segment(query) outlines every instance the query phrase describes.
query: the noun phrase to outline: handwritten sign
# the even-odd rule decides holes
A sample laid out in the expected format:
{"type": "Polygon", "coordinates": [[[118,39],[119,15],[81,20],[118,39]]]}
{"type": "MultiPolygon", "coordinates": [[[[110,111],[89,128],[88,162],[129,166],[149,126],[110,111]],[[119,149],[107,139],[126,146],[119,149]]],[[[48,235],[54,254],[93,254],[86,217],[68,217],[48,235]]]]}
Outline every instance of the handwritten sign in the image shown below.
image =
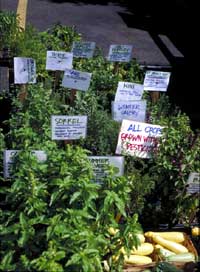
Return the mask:
{"type": "Polygon", "coordinates": [[[169,85],[170,75],[171,74],[170,72],[154,71],[146,71],[145,75],[144,84],[144,90],[149,91],[159,91],[163,92],[167,91],[168,83],[169,85]]]}
{"type": "MultiPolygon", "coordinates": [[[[19,150],[5,150],[4,153],[3,163],[4,167],[4,178],[10,178],[11,176],[11,167],[14,161],[14,157],[21,151],[19,150]]],[[[31,151],[33,155],[35,155],[39,162],[43,162],[46,161],[47,157],[45,151],[39,150],[35,150],[31,151]]]]}
{"type": "Polygon", "coordinates": [[[73,54],[69,52],[55,51],[47,51],[46,66],[46,70],[59,71],[63,71],[66,69],[71,69],[72,67],[73,58],[73,54]]]}
{"type": "Polygon", "coordinates": [[[72,52],[74,57],[87,58],[92,58],[93,56],[96,44],[95,42],[79,42],[75,41],[77,42],[73,42],[72,48],[72,52]]]}
{"type": "Polygon", "coordinates": [[[30,58],[14,57],[14,83],[17,84],[36,83],[36,64],[34,59],[30,58]]]}
{"type": "Polygon", "coordinates": [[[112,113],[113,119],[117,121],[121,121],[124,119],[129,120],[133,120],[143,122],[145,121],[146,111],[146,100],[141,100],[137,101],[116,101],[112,102],[112,113]]]}
{"type": "Polygon", "coordinates": [[[95,178],[95,181],[98,182],[102,181],[107,175],[108,173],[108,168],[109,166],[113,166],[117,168],[118,172],[117,171],[116,176],[122,176],[124,173],[124,157],[122,156],[89,156],[88,158],[90,161],[91,162],[95,178]]]}
{"type": "Polygon", "coordinates": [[[163,127],[146,123],[132,121],[130,120],[123,120],[122,123],[118,138],[118,142],[116,150],[116,154],[121,154],[134,156],[142,158],[151,158],[153,154],[157,152],[158,146],[158,138],[162,136],[162,131],[163,127]]]}
{"type": "Polygon", "coordinates": [[[133,46],[131,45],[110,45],[108,56],[108,60],[110,61],[117,62],[129,62],[131,60],[132,50],[133,46]]]}
{"type": "Polygon", "coordinates": [[[128,82],[118,82],[118,85],[115,97],[115,101],[124,101],[141,100],[143,93],[144,86],[141,84],[134,83],[128,82]]]}
{"type": "Polygon", "coordinates": [[[87,116],[75,116],[53,115],[51,119],[52,135],[52,139],[55,140],[74,140],[87,137],[86,136],[87,124],[87,116]]]}
{"type": "Polygon", "coordinates": [[[92,73],[83,72],[71,69],[66,69],[64,75],[62,83],[62,86],[65,87],[72,89],[80,90],[85,91],[87,91],[89,87],[92,73]]]}
{"type": "Polygon", "coordinates": [[[187,183],[187,193],[190,194],[196,194],[194,193],[200,194],[200,173],[195,172],[191,172],[193,173],[190,173],[187,183]]]}

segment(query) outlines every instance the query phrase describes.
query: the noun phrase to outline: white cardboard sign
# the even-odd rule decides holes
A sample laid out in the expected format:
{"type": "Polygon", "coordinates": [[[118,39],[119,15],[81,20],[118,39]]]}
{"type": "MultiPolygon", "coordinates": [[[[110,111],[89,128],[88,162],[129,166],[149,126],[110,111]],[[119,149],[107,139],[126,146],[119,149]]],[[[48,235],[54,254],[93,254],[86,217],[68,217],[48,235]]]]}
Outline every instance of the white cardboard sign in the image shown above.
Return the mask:
{"type": "Polygon", "coordinates": [[[15,57],[14,58],[14,83],[17,84],[36,83],[36,65],[35,60],[31,58],[15,57]]]}
{"type": "Polygon", "coordinates": [[[67,69],[71,69],[72,67],[73,58],[73,54],[71,52],[53,51],[47,51],[46,64],[46,70],[59,71],[63,71],[67,69]]]}
{"type": "Polygon", "coordinates": [[[169,82],[171,73],[170,72],[154,71],[146,71],[144,81],[144,90],[149,91],[157,91],[166,92],[169,82]]]}
{"type": "Polygon", "coordinates": [[[194,193],[200,194],[200,173],[195,172],[191,172],[193,173],[190,173],[187,183],[187,193],[190,194],[196,194],[194,193]]]}
{"type": "Polygon", "coordinates": [[[95,178],[95,181],[98,182],[102,180],[107,175],[108,171],[108,166],[110,166],[110,165],[115,167],[118,169],[118,173],[116,173],[116,176],[123,176],[124,172],[124,157],[122,156],[89,156],[88,158],[90,161],[92,165],[95,178]]]}
{"type": "Polygon", "coordinates": [[[112,44],[114,45],[110,45],[108,56],[108,60],[110,61],[117,62],[129,62],[131,59],[132,54],[132,50],[133,46],[131,45],[120,45],[112,44]]]}
{"type": "Polygon", "coordinates": [[[71,116],[57,115],[53,115],[51,118],[52,138],[52,140],[74,140],[87,137],[86,136],[87,126],[87,116],[71,116]]]}
{"type": "Polygon", "coordinates": [[[113,101],[112,104],[112,115],[114,120],[118,121],[122,121],[123,119],[130,120],[138,121],[143,122],[145,121],[146,113],[146,100],[141,100],[137,101],[113,101]]]}
{"type": "Polygon", "coordinates": [[[62,86],[67,88],[74,89],[78,90],[87,91],[89,87],[92,74],[91,73],[83,72],[71,69],[66,69],[64,75],[62,83],[62,86]]]}
{"type": "MultiPolygon", "coordinates": [[[[4,166],[4,178],[10,178],[11,176],[10,172],[10,168],[13,163],[13,159],[15,155],[19,152],[21,151],[19,150],[4,150],[3,164],[4,166]]],[[[32,153],[37,157],[38,161],[43,162],[47,160],[47,156],[45,152],[46,151],[38,150],[33,150],[32,153]]]]}
{"type": "Polygon", "coordinates": [[[92,58],[93,56],[96,44],[95,42],[85,42],[75,41],[77,42],[73,42],[72,48],[72,52],[74,57],[85,58],[92,58]]]}
{"type": "Polygon", "coordinates": [[[158,138],[162,136],[162,129],[164,128],[158,125],[154,125],[147,123],[138,122],[129,120],[123,120],[122,123],[118,138],[118,141],[116,150],[116,154],[130,155],[142,158],[151,158],[153,154],[157,152],[158,146],[158,138]]]}
{"type": "Polygon", "coordinates": [[[141,84],[134,83],[128,82],[118,82],[118,85],[115,97],[115,101],[124,101],[141,100],[143,93],[144,86],[141,84]]]}

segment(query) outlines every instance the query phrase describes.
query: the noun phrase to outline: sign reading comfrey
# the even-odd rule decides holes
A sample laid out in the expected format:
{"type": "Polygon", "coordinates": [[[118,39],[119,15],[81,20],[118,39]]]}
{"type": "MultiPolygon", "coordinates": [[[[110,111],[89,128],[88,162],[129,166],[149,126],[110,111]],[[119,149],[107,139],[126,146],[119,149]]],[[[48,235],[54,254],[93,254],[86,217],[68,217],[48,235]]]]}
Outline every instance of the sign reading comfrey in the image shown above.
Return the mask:
{"type": "Polygon", "coordinates": [[[59,71],[63,71],[68,68],[69,69],[73,68],[72,67],[73,58],[73,54],[69,52],[55,51],[47,51],[46,66],[46,70],[59,71]]]}
{"type": "Polygon", "coordinates": [[[118,169],[117,170],[116,176],[122,176],[124,173],[124,157],[122,156],[89,156],[88,158],[90,161],[92,165],[95,178],[95,181],[99,182],[100,181],[108,174],[108,167],[111,166],[112,166],[118,169]]]}
{"type": "Polygon", "coordinates": [[[170,72],[154,71],[146,71],[145,75],[144,84],[144,90],[149,91],[160,91],[164,92],[167,91],[168,83],[169,85],[170,75],[171,74],[170,72]]]}
{"type": "Polygon", "coordinates": [[[17,84],[36,83],[36,67],[35,60],[31,58],[14,57],[14,83],[17,84]]]}
{"type": "Polygon", "coordinates": [[[142,158],[151,158],[153,154],[157,152],[158,146],[158,138],[162,136],[162,131],[163,127],[146,123],[132,121],[130,120],[123,120],[118,138],[118,142],[116,150],[116,154],[130,155],[142,158]]]}
{"type": "Polygon", "coordinates": [[[133,46],[131,45],[110,45],[109,51],[108,58],[109,61],[118,62],[129,62],[131,59],[132,54],[132,50],[133,46]]]}
{"type": "Polygon", "coordinates": [[[52,137],[53,140],[74,140],[87,137],[86,136],[87,126],[87,116],[73,116],[55,115],[51,117],[52,137]]]}
{"type": "Polygon", "coordinates": [[[123,119],[130,120],[138,121],[143,122],[145,121],[146,111],[146,100],[141,100],[137,101],[116,101],[112,102],[112,115],[114,120],[118,121],[122,121],[123,119]]]}
{"type": "Polygon", "coordinates": [[[96,46],[95,42],[79,42],[75,41],[77,42],[73,42],[72,48],[72,52],[74,57],[87,58],[92,58],[94,53],[95,47],[96,46]]]}
{"type": "Polygon", "coordinates": [[[187,183],[187,193],[190,194],[196,194],[194,193],[200,194],[200,173],[195,172],[191,172],[193,173],[190,173],[187,183]]]}
{"type": "MultiPolygon", "coordinates": [[[[14,157],[21,151],[19,150],[5,150],[4,153],[3,163],[4,167],[4,178],[9,178],[11,175],[10,170],[13,163],[14,157]]],[[[33,150],[32,153],[33,154],[36,156],[39,162],[43,162],[47,160],[47,156],[45,152],[46,151],[38,150],[33,150]]]]}
{"type": "Polygon", "coordinates": [[[66,69],[64,75],[62,83],[62,86],[65,87],[72,89],[80,90],[85,91],[87,91],[89,87],[92,73],[83,72],[71,69],[66,69]]]}
{"type": "Polygon", "coordinates": [[[127,101],[137,100],[141,100],[143,93],[144,86],[141,84],[134,83],[128,82],[118,82],[118,85],[115,97],[115,101],[124,101],[129,100],[127,101]]]}

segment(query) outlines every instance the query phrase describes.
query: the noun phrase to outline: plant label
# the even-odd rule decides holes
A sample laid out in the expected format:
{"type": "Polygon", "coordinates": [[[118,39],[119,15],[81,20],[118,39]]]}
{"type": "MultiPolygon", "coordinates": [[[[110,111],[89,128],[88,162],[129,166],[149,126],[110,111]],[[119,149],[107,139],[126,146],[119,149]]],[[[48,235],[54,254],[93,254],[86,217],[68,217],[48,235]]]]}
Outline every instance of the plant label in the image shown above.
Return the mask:
{"type": "Polygon", "coordinates": [[[71,69],[72,67],[73,58],[73,54],[71,52],[53,51],[47,51],[46,64],[46,70],[59,71],[63,71],[67,69],[71,69]]]}
{"type": "Polygon", "coordinates": [[[14,83],[17,84],[23,84],[32,83],[36,83],[36,64],[34,59],[30,58],[14,57],[14,83]]]}
{"type": "Polygon", "coordinates": [[[92,58],[93,56],[96,44],[95,42],[83,42],[75,41],[77,42],[73,42],[72,48],[72,52],[74,57],[85,58],[92,58]]]}
{"type": "Polygon", "coordinates": [[[124,157],[122,156],[89,156],[88,158],[90,161],[92,165],[93,170],[96,183],[101,181],[107,176],[108,172],[108,167],[111,166],[115,167],[116,168],[116,172],[115,176],[123,176],[124,172],[124,157]]]}
{"type": "Polygon", "coordinates": [[[0,92],[7,91],[9,91],[9,68],[7,67],[0,67],[0,92]]]}
{"type": "Polygon", "coordinates": [[[130,155],[142,158],[151,158],[153,154],[157,153],[159,143],[158,140],[162,135],[162,131],[163,127],[156,125],[128,120],[123,120],[122,123],[119,134],[118,139],[117,147],[116,150],[116,154],[130,155]]]}
{"type": "Polygon", "coordinates": [[[146,100],[141,100],[137,101],[116,101],[112,102],[112,115],[114,120],[119,121],[121,122],[123,119],[130,120],[138,121],[143,122],[145,121],[146,111],[146,100]]]}
{"type": "Polygon", "coordinates": [[[157,91],[166,92],[169,82],[171,73],[170,72],[154,71],[146,71],[144,81],[144,90],[149,91],[157,91]]]}
{"type": "Polygon", "coordinates": [[[108,56],[108,61],[117,62],[129,62],[131,59],[132,54],[132,50],[133,46],[131,45],[110,45],[108,56]]]}
{"type": "MultiPolygon", "coordinates": [[[[3,161],[4,171],[4,178],[10,178],[11,176],[11,167],[14,161],[15,156],[21,151],[19,150],[5,150],[4,153],[3,161]]],[[[47,157],[45,151],[39,150],[33,150],[32,153],[33,154],[37,157],[38,161],[42,162],[46,161],[47,157]]]]}
{"type": "Polygon", "coordinates": [[[191,172],[193,173],[190,173],[187,183],[187,193],[190,194],[196,194],[194,193],[200,194],[200,173],[195,172],[191,172]]]}
{"type": "Polygon", "coordinates": [[[118,82],[118,85],[115,97],[115,101],[124,101],[141,100],[143,93],[144,86],[141,84],[134,83],[128,82],[118,82]]]}
{"type": "Polygon", "coordinates": [[[74,89],[78,90],[87,91],[89,87],[91,79],[91,73],[83,72],[71,69],[66,69],[64,75],[62,83],[62,86],[67,88],[74,89]]]}
{"type": "Polygon", "coordinates": [[[52,138],[52,140],[75,140],[86,137],[87,125],[87,116],[71,116],[57,115],[53,115],[51,118],[52,138]]]}

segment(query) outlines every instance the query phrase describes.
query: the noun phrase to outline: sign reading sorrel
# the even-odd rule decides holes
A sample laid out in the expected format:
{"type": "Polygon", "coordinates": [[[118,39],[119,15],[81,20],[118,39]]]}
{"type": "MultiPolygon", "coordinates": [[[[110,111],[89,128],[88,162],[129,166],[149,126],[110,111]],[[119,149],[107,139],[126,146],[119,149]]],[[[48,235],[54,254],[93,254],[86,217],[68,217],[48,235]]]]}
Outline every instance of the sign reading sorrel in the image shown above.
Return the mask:
{"type": "Polygon", "coordinates": [[[53,140],[74,140],[87,137],[86,136],[87,124],[87,116],[73,116],[55,115],[51,117],[52,137],[53,140]]]}
{"type": "Polygon", "coordinates": [[[72,52],[74,57],[87,58],[92,58],[94,53],[95,47],[96,46],[95,42],[73,42],[72,48],[72,52]]]}
{"type": "Polygon", "coordinates": [[[88,158],[90,161],[92,165],[95,178],[95,181],[99,182],[100,181],[108,174],[108,168],[109,166],[113,166],[117,168],[118,172],[117,171],[116,176],[122,176],[124,173],[124,157],[122,156],[89,156],[88,158]]]}
{"type": "Polygon", "coordinates": [[[144,86],[141,84],[134,83],[128,82],[118,82],[118,86],[115,97],[115,101],[124,101],[141,100],[143,94],[143,90],[144,86]]]}
{"type": "Polygon", "coordinates": [[[118,138],[118,142],[116,150],[116,154],[130,155],[142,158],[151,158],[153,153],[157,153],[156,152],[158,148],[158,138],[162,135],[162,131],[163,127],[146,123],[132,121],[130,120],[123,120],[118,138]]]}
{"type": "Polygon", "coordinates": [[[73,54],[69,52],[55,51],[47,51],[46,66],[46,70],[59,71],[63,71],[67,69],[67,68],[70,69],[72,68],[73,56],[73,54]]]}
{"type": "Polygon", "coordinates": [[[146,100],[141,100],[137,101],[116,101],[112,102],[112,115],[114,120],[118,121],[122,121],[123,119],[130,120],[138,121],[143,122],[145,121],[146,111],[146,100]]]}
{"type": "Polygon", "coordinates": [[[62,86],[65,87],[72,89],[80,90],[85,91],[87,91],[89,87],[92,73],[83,72],[71,69],[66,69],[64,75],[62,83],[62,86]]]}
{"type": "Polygon", "coordinates": [[[129,62],[131,60],[132,50],[133,46],[131,45],[110,45],[109,51],[108,58],[109,61],[118,62],[129,62]]]}
{"type": "Polygon", "coordinates": [[[36,67],[35,60],[31,58],[14,57],[14,83],[17,84],[36,83],[36,67]]]}
{"type": "Polygon", "coordinates": [[[200,173],[195,172],[191,172],[193,173],[190,173],[187,183],[187,193],[190,194],[196,194],[194,193],[200,194],[200,173]]]}
{"type": "MultiPolygon", "coordinates": [[[[4,178],[10,178],[11,176],[11,167],[13,163],[14,157],[21,151],[19,150],[5,150],[4,153],[3,163],[4,167],[4,178]]],[[[38,160],[38,161],[42,162],[46,161],[47,157],[45,151],[39,150],[33,150],[32,153],[33,154],[35,155],[38,160]]]]}
{"type": "Polygon", "coordinates": [[[146,71],[144,82],[144,90],[149,91],[160,91],[164,92],[167,91],[168,83],[169,85],[170,74],[171,74],[170,72],[154,71],[146,71]]]}

